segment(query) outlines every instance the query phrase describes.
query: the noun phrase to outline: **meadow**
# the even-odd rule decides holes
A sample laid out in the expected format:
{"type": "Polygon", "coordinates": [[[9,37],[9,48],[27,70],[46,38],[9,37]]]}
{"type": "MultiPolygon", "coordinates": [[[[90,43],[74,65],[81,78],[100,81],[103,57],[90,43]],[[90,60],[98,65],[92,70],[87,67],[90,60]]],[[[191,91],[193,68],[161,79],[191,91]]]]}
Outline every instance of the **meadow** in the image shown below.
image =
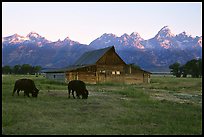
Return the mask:
{"type": "Polygon", "coordinates": [[[198,135],[202,134],[202,78],[181,78],[158,76],[152,76],[150,84],[129,85],[118,83],[108,83],[92,85],[88,84],[89,95],[88,99],[78,99],[68,98],[67,89],[67,84],[49,80],[41,76],[37,77],[29,75],[2,75],[2,134],[11,135],[78,135],[198,135]],[[26,97],[23,96],[23,92],[20,92],[20,96],[12,95],[15,80],[26,77],[34,80],[36,86],[40,91],[38,98],[26,97]]]}

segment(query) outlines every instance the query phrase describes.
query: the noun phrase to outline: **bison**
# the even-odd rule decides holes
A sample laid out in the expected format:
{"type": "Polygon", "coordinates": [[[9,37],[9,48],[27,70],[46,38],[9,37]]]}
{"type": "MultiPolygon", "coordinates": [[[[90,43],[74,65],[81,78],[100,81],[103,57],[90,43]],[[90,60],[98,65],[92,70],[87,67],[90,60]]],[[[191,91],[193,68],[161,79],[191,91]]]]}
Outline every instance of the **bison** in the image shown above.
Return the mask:
{"type": "Polygon", "coordinates": [[[89,95],[87,88],[86,90],[86,86],[84,82],[80,80],[73,80],[69,82],[68,85],[68,92],[69,96],[68,96],[70,99],[70,92],[72,91],[73,98],[75,99],[74,92],[75,90],[76,92],[77,99],[78,97],[79,99],[81,94],[82,95],[82,99],[87,99],[88,97],[88,93],[89,95]]]}
{"type": "Polygon", "coordinates": [[[20,79],[16,81],[15,84],[13,91],[12,96],[14,96],[14,94],[16,91],[17,89],[17,93],[19,97],[19,93],[21,90],[24,91],[24,97],[26,94],[29,98],[30,97],[29,94],[30,92],[32,95],[32,97],[37,97],[37,96],[39,92],[39,91],[36,87],[33,80],[29,79],[20,79]]]}

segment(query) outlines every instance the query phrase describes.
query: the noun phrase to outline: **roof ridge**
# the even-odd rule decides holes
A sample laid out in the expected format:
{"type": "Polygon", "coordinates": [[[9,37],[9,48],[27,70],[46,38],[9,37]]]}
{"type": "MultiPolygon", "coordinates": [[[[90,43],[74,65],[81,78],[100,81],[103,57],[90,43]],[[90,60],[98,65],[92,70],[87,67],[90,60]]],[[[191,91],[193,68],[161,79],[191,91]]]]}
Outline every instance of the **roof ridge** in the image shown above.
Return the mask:
{"type": "MultiPolygon", "coordinates": [[[[97,49],[89,51],[87,51],[87,52],[91,52],[103,50],[108,49],[114,48],[114,46],[108,46],[110,47],[100,48],[102,49],[97,49]]],[[[85,53],[86,53],[86,52],[85,52],[85,53]]]]}

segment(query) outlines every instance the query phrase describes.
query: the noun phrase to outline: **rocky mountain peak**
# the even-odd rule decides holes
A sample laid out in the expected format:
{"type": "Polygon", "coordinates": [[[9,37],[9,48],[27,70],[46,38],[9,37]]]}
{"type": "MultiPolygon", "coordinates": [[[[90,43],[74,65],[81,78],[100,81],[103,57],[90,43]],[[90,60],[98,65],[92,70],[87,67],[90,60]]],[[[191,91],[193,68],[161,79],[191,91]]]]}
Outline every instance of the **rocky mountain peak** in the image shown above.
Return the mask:
{"type": "Polygon", "coordinates": [[[174,35],[171,31],[168,26],[164,26],[157,34],[155,37],[157,38],[155,39],[166,38],[174,37],[174,35]]]}
{"type": "Polygon", "coordinates": [[[31,31],[33,32],[31,32],[25,37],[34,38],[41,38],[43,37],[38,34],[38,33],[31,31]]]}

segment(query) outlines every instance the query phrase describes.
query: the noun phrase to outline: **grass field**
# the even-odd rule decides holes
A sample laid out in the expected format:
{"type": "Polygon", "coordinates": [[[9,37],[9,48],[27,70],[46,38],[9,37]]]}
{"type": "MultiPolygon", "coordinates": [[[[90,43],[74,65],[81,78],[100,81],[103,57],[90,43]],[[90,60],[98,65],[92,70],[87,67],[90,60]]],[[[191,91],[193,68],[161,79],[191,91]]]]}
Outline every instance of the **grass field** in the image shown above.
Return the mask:
{"type": "Polygon", "coordinates": [[[202,78],[184,78],[164,77],[152,76],[150,84],[128,85],[116,83],[111,83],[92,85],[87,85],[87,89],[89,90],[89,95],[88,99],[75,99],[67,97],[67,88],[66,84],[48,80],[41,76],[38,77],[25,75],[2,75],[2,134],[18,134],[25,135],[36,134],[69,135],[74,134],[83,135],[121,135],[130,135],[139,134],[155,135],[160,134],[164,135],[173,134],[187,135],[196,134],[202,134],[202,78]],[[15,95],[11,96],[15,81],[16,80],[23,77],[34,79],[36,86],[40,91],[38,98],[26,97],[23,96],[23,92],[20,92],[20,96],[15,95]]]}

